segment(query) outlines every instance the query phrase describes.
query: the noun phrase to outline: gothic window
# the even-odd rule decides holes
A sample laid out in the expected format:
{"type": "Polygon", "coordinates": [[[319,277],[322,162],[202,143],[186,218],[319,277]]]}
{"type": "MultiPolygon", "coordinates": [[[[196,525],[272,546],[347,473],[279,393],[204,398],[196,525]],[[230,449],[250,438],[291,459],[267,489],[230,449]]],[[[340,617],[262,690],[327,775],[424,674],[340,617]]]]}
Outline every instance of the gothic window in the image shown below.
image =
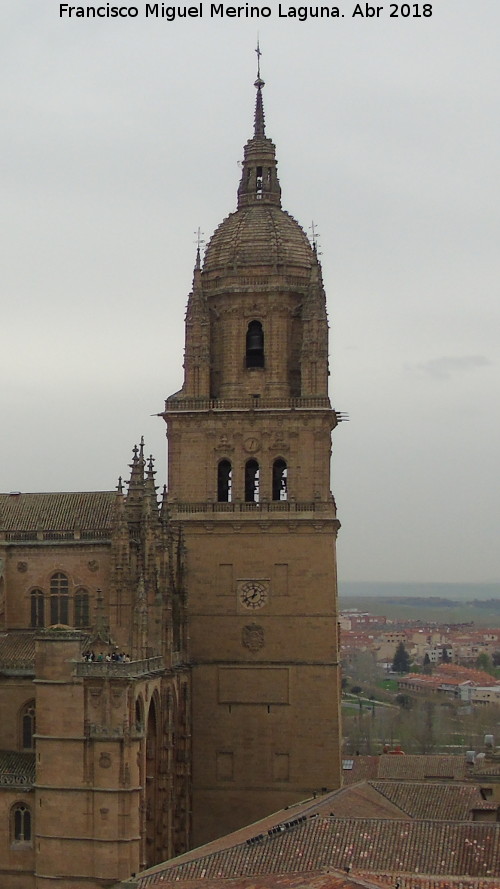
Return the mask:
{"type": "Polygon", "coordinates": [[[258,462],[253,459],[248,461],[245,466],[245,502],[259,502],[259,484],[260,470],[258,462]]]}
{"type": "Polygon", "coordinates": [[[217,489],[217,498],[218,502],[232,502],[232,466],[229,460],[224,459],[219,462],[218,466],[217,489]]]}
{"type": "Polygon", "coordinates": [[[36,628],[44,627],[44,595],[42,589],[36,589],[31,591],[30,597],[31,599],[31,627],[36,628]]]}
{"type": "Polygon", "coordinates": [[[35,701],[32,700],[25,704],[20,713],[20,724],[21,748],[25,751],[34,749],[35,719],[35,701]]]}
{"type": "Polygon", "coordinates": [[[30,843],[32,838],[31,811],[26,804],[16,804],[12,810],[12,829],[13,841],[16,843],[30,843]]]}
{"type": "Polygon", "coordinates": [[[254,320],[249,323],[246,336],[246,368],[264,368],[264,334],[262,324],[258,321],[254,320]]]}
{"type": "Polygon", "coordinates": [[[67,576],[59,572],[53,575],[50,582],[50,621],[51,625],[58,624],[69,624],[69,585],[67,576]]]}
{"type": "Polygon", "coordinates": [[[89,597],[88,592],[84,589],[78,589],[75,594],[74,607],[74,621],[75,627],[79,628],[88,627],[90,623],[89,614],[89,597]]]}
{"type": "Polygon", "coordinates": [[[272,489],[272,497],[273,501],[285,501],[288,499],[287,480],[287,462],[280,458],[273,462],[272,489]]]}

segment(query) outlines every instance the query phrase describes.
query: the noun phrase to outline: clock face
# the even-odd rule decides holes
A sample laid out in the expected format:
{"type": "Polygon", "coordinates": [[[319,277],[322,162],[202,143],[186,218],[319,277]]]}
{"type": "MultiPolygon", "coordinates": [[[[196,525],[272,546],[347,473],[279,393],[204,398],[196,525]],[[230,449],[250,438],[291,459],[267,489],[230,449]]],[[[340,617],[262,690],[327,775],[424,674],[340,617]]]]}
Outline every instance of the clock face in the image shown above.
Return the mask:
{"type": "Polygon", "coordinates": [[[239,590],[239,599],[241,604],[248,609],[258,609],[265,605],[267,600],[267,591],[266,587],[262,582],[256,581],[246,581],[241,586],[239,590]]]}
{"type": "Polygon", "coordinates": [[[244,445],[245,450],[250,453],[254,453],[259,450],[260,446],[258,438],[251,436],[245,440],[244,445]]]}

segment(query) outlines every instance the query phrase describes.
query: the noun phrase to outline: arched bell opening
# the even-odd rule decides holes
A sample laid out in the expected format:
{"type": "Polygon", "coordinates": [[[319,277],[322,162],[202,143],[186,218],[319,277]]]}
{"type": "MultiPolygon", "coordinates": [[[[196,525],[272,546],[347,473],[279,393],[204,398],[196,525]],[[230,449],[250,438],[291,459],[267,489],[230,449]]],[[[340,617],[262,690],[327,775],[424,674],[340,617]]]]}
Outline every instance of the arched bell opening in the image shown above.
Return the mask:
{"type": "Polygon", "coordinates": [[[288,472],[286,460],[279,458],[273,462],[272,483],[272,497],[273,501],[286,501],[288,498],[288,480],[287,476],[288,472]]]}
{"type": "Polygon", "coordinates": [[[219,461],[217,475],[217,498],[218,502],[232,502],[232,465],[230,461],[226,459],[219,461]]]}
{"type": "Polygon", "coordinates": [[[258,503],[260,498],[260,468],[258,462],[253,459],[252,460],[248,460],[245,466],[245,502],[258,503]]]}
{"type": "Polygon", "coordinates": [[[254,320],[249,323],[246,336],[246,368],[263,368],[265,364],[264,353],[264,334],[262,325],[259,321],[254,320]]]}

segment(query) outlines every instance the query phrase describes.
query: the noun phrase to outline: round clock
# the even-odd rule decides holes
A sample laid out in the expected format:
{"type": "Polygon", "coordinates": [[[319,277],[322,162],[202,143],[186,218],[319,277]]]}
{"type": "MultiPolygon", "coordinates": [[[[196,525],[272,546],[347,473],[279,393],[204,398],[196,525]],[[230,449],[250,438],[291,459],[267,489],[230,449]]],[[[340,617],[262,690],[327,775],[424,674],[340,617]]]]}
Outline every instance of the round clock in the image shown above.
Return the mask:
{"type": "Polygon", "coordinates": [[[259,450],[260,444],[258,438],[254,437],[250,437],[245,440],[244,445],[245,450],[250,453],[254,453],[259,450]]]}
{"type": "Polygon", "coordinates": [[[255,581],[247,581],[241,587],[239,593],[240,602],[245,608],[252,609],[257,609],[262,607],[267,602],[267,589],[261,582],[255,581]]]}

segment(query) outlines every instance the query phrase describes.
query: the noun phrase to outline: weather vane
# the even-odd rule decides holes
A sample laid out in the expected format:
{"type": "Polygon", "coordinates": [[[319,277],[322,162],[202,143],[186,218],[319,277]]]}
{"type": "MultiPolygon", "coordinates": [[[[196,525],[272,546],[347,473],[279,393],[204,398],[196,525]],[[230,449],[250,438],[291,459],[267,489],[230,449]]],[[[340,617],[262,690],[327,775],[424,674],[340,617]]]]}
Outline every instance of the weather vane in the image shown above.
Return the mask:
{"type": "Polygon", "coordinates": [[[315,252],[318,252],[318,242],[319,236],[317,232],[317,227],[313,220],[310,227],[310,228],[312,239],[313,248],[315,252]]]}
{"type": "Polygon", "coordinates": [[[201,230],[199,226],[196,232],[194,232],[194,233],[196,237],[196,242],[198,251],[200,250],[202,246],[205,242],[202,236],[204,234],[201,230]]]}

